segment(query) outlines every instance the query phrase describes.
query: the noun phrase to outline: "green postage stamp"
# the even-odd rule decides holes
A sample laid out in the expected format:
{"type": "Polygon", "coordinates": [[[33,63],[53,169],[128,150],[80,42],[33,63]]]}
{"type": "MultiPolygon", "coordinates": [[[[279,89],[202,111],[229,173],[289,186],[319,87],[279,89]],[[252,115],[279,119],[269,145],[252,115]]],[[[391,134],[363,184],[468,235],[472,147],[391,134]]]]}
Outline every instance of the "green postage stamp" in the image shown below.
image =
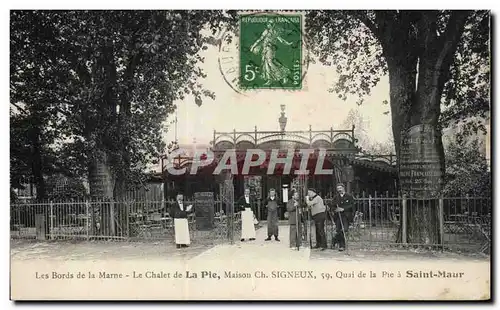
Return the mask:
{"type": "Polygon", "coordinates": [[[302,15],[298,14],[290,15],[268,14],[249,14],[240,16],[240,85],[242,89],[302,89],[302,15]]]}

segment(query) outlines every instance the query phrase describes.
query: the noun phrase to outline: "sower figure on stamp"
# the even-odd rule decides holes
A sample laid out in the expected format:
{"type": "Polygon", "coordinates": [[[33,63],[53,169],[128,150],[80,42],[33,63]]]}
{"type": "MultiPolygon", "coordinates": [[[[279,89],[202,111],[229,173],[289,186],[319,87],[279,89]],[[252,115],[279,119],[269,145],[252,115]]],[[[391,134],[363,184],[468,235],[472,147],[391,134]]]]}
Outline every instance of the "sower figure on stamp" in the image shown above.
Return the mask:
{"type": "Polygon", "coordinates": [[[334,219],[336,227],[336,233],[335,237],[333,241],[333,247],[337,244],[339,245],[339,251],[344,251],[346,244],[346,240],[349,226],[353,218],[354,204],[354,199],[352,195],[348,193],[346,193],[344,184],[340,183],[337,186],[337,193],[334,198],[334,202],[335,212],[334,219]]]}
{"type": "Polygon", "coordinates": [[[172,208],[172,216],[174,219],[174,224],[175,240],[177,248],[186,247],[190,244],[190,239],[187,215],[192,212],[192,205],[186,206],[185,207],[183,194],[178,193],[176,197],[176,202],[172,208]]]}
{"type": "Polygon", "coordinates": [[[255,203],[254,199],[250,195],[250,189],[245,188],[243,196],[237,201],[236,205],[238,209],[241,213],[242,224],[241,231],[241,241],[245,241],[246,238],[251,241],[255,240],[256,234],[254,223],[255,213],[255,203]]]}
{"type": "Polygon", "coordinates": [[[269,196],[265,201],[264,205],[267,209],[267,218],[268,238],[265,239],[265,241],[270,241],[272,236],[274,236],[276,241],[280,241],[278,237],[279,231],[279,219],[278,212],[280,205],[275,189],[271,188],[269,192],[269,196]]]}
{"type": "Polygon", "coordinates": [[[302,227],[302,222],[301,218],[302,218],[300,205],[299,198],[299,193],[295,190],[292,195],[292,199],[288,201],[287,206],[287,210],[289,214],[288,220],[290,228],[290,236],[289,234],[290,242],[290,248],[299,248],[301,242],[302,230],[301,225],[302,227]]]}
{"type": "Polygon", "coordinates": [[[286,83],[286,80],[290,74],[290,69],[286,67],[277,60],[275,55],[276,53],[276,46],[278,42],[289,46],[293,44],[293,42],[289,42],[282,38],[281,35],[282,30],[277,27],[274,20],[269,20],[267,27],[263,32],[257,41],[255,41],[250,48],[251,53],[261,54],[262,63],[261,68],[261,72],[262,78],[266,81],[264,85],[270,85],[272,82],[282,80],[286,83]]]}
{"type": "Polygon", "coordinates": [[[311,214],[314,222],[316,235],[316,244],[314,248],[321,248],[322,251],[327,248],[327,242],[325,229],[326,213],[326,207],[324,204],[323,199],[319,196],[314,188],[308,188],[308,194],[306,197],[306,203],[311,210],[311,214]]]}

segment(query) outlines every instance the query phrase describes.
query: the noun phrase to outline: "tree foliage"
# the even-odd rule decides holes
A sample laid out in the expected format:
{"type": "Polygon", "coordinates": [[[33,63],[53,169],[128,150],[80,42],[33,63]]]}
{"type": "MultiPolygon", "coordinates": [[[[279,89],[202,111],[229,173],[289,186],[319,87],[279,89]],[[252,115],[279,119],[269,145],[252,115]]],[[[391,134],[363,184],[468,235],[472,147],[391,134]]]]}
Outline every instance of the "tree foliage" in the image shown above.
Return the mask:
{"type": "MultiPolygon", "coordinates": [[[[11,11],[11,104],[24,107],[26,113],[16,114],[15,118],[21,118],[13,130],[26,131],[31,118],[36,118],[41,137],[47,137],[48,132],[52,132],[51,140],[42,142],[45,151],[50,150],[57,154],[57,164],[67,172],[77,175],[88,172],[89,163],[100,153],[95,150],[101,150],[107,153],[114,172],[122,180],[136,180],[146,165],[156,162],[165,149],[161,132],[166,116],[175,109],[174,101],[191,94],[199,106],[205,98],[214,98],[214,94],[202,87],[200,81],[205,75],[198,66],[203,61],[198,52],[206,47],[207,42],[201,32],[206,26],[216,29],[228,16],[222,11],[11,11]]],[[[21,139],[13,142],[22,145],[21,139]]]]}
{"type": "Polygon", "coordinates": [[[419,96],[424,99],[428,91],[425,79],[431,79],[426,75],[431,63],[440,75],[436,77],[438,82],[439,106],[432,108],[438,110],[436,114],[442,126],[462,120],[468,120],[470,132],[485,129],[476,119],[470,120],[470,116],[484,116],[489,111],[490,53],[489,41],[490,15],[488,11],[310,11],[307,20],[307,32],[312,42],[311,47],[323,64],[331,66],[340,77],[330,90],[343,99],[352,96],[356,97],[360,105],[366,96],[371,95],[371,89],[379,83],[381,76],[389,74],[389,64],[408,73],[404,77],[395,75],[406,87],[408,94],[397,94],[403,90],[391,89],[391,109],[393,120],[395,140],[399,142],[399,129],[398,118],[405,122],[409,117],[408,113],[413,111],[411,105],[415,106],[419,96]],[[397,96],[409,97],[396,100],[397,96]]]}
{"type": "Polygon", "coordinates": [[[442,193],[448,197],[464,197],[468,195],[472,197],[491,197],[491,175],[485,155],[481,151],[481,142],[477,139],[470,141],[460,138],[455,141],[452,141],[447,148],[446,153],[446,166],[445,185],[442,193]]]}

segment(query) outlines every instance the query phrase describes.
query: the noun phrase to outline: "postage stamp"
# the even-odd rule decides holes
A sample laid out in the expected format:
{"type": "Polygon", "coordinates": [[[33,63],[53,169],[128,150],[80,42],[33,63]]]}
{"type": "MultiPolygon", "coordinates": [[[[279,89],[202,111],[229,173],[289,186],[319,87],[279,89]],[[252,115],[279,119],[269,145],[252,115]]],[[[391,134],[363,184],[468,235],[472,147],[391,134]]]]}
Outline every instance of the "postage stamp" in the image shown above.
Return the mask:
{"type": "Polygon", "coordinates": [[[240,86],[244,89],[302,89],[302,30],[302,15],[298,14],[290,15],[266,14],[246,14],[240,16],[240,86]]]}

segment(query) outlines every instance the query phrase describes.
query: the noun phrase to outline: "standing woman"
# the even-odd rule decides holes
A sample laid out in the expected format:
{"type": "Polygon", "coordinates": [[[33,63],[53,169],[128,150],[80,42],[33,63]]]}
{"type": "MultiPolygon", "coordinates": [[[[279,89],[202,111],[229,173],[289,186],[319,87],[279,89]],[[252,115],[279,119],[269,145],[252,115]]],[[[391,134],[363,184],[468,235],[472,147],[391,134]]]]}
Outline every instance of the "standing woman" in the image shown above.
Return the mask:
{"type": "Polygon", "coordinates": [[[251,241],[255,240],[256,234],[254,223],[254,207],[255,203],[253,199],[250,195],[250,188],[245,188],[244,192],[244,196],[240,197],[236,205],[240,209],[237,211],[241,211],[242,226],[241,235],[241,242],[245,241],[246,238],[251,241]]]}
{"type": "Polygon", "coordinates": [[[177,248],[186,247],[190,244],[190,239],[187,215],[192,212],[192,205],[186,206],[184,203],[184,199],[183,194],[178,193],[176,197],[176,201],[172,208],[172,216],[174,219],[174,224],[175,240],[177,248]]]}
{"type": "Polygon", "coordinates": [[[269,192],[269,196],[266,200],[264,205],[267,209],[267,216],[268,234],[268,238],[264,241],[270,241],[272,236],[274,236],[276,241],[280,241],[278,237],[279,231],[279,215],[278,217],[279,211],[280,203],[276,193],[275,189],[271,188],[269,192]]]}

